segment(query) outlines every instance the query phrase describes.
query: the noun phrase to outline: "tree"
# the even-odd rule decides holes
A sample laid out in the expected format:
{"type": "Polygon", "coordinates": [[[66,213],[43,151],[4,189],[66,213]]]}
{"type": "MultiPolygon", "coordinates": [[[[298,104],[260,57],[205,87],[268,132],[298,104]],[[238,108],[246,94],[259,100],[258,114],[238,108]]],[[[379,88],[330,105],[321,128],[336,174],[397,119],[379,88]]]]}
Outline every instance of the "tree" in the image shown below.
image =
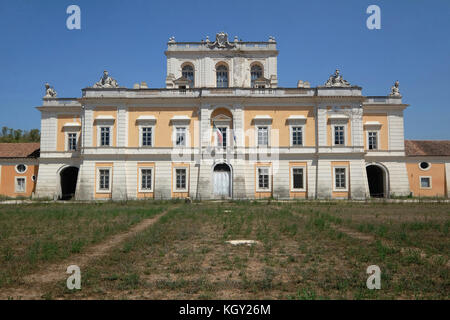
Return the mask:
{"type": "Polygon", "coordinates": [[[4,126],[1,131],[0,138],[0,143],[6,143],[29,142],[39,142],[40,140],[40,133],[39,129],[32,129],[28,131],[27,130],[15,129],[4,126]]]}

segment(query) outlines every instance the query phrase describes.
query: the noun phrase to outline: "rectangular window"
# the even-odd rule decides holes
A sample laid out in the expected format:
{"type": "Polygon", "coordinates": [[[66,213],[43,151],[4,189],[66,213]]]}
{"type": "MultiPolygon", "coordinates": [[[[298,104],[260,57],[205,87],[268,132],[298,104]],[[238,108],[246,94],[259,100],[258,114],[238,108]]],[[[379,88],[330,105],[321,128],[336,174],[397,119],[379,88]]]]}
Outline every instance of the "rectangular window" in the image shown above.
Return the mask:
{"type": "Polygon", "coordinates": [[[346,168],[335,168],[335,189],[346,189],[346,168]]]}
{"type": "Polygon", "coordinates": [[[141,190],[144,191],[151,191],[152,189],[152,169],[150,168],[144,168],[146,169],[141,169],[141,190]]]}
{"type": "Polygon", "coordinates": [[[186,146],[186,128],[184,127],[176,127],[176,133],[175,142],[176,146],[186,146]]]}
{"type": "Polygon", "coordinates": [[[152,146],[152,127],[142,127],[142,146],[152,146]]]}
{"type": "Polygon", "coordinates": [[[227,127],[218,127],[217,138],[217,143],[219,147],[226,147],[227,145],[227,127]]]}
{"type": "Polygon", "coordinates": [[[345,143],[345,127],[343,126],[334,126],[334,145],[344,145],[345,143]]]}
{"type": "Polygon", "coordinates": [[[303,142],[303,140],[302,127],[292,127],[292,145],[295,146],[302,146],[303,142]]]}
{"type": "Polygon", "coordinates": [[[420,187],[424,189],[430,189],[431,187],[431,177],[420,177],[420,187]]]}
{"type": "Polygon", "coordinates": [[[181,168],[179,169],[175,169],[176,180],[175,189],[178,190],[185,190],[187,189],[187,185],[186,180],[187,173],[185,168],[181,168]]]}
{"type": "Polygon", "coordinates": [[[110,169],[99,169],[99,190],[102,191],[109,191],[110,189],[110,169]]]}
{"type": "Polygon", "coordinates": [[[368,132],[368,149],[371,150],[377,150],[378,148],[378,132],[376,131],[372,131],[368,132]]]}
{"type": "Polygon", "coordinates": [[[75,133],[68,133],[68,150],[71,151],[76,151],[77,147],[77,134],[75,133]]]}
{"type": "Polygon", "coordinates": [[[101,127],[100,130],[100,146],[110,146],[110,127],[101,127]]]}
{"type": "Polygon", "coordinates": [[[267,167],[261,167],[263,168],[258,168],[258,188],[261,189],[265,189],[269,190],[270,187],[269,182],[269,168],[267,167]]]}
{"type": "Polygon", "coordinates": [[[292,168],[292,189],[295,190],[303,190],[305,189],[304,182],[304,168],[292,168]]]}
{"type": "Polygon", "coordinates": [[[257,138],[258,146],[268,146],[268,127],[266,126],[261,126],[257,128],[257,138]]]}
{"type": "Polygon", "coordinates": [[[15,192],[21,193],[26,192],[26,178],[24,177],[20,177],[16,178],[16,183],[15,192]]]}

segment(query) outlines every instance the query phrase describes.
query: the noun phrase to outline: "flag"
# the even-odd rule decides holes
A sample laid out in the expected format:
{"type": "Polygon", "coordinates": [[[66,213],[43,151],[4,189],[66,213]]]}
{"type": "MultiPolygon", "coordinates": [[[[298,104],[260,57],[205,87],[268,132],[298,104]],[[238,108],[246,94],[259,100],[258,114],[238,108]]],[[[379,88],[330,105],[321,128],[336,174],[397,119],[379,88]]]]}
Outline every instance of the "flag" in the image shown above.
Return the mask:
{"type": "Polygon", "coordinates": [[[216,132],[218,140],[218,144],[221,145],[222,145],[223,141],[223,135],[220,129],[215,126],[215,123],[214,125],[214,131],[216,132]]]}

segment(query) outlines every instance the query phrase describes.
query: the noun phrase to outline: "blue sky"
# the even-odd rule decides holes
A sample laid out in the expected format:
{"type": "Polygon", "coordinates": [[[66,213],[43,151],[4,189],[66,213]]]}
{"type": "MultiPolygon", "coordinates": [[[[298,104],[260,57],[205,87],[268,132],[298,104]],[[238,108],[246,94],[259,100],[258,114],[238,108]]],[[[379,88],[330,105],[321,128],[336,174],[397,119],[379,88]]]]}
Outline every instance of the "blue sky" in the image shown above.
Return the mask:
{"type": "Polygon", "coordinates": [[[23,129],[40,128],[40,114],[34,107],[41,104],[45,81],[52,84],[60,97],[80,97],[81,89],[97,82],[105,68],[122,86],[131,87],[135,82],[145,81],[152,87],[165,87],[166,65],[164,52],[169,36],[175,36],[177,41],[199,41],[209,35],[213,40],[217,31],[226,31],[232,40],[236,34],[243,41],[266,41],[270,35],[275,36],[278,44],[278,86],[294,87],[299,79],[308,80],[313,86],[322,85],[336,68],[340,69],[345,79],[353,84],[363,86],[363,95],[387,95],[395,80],[399,80],[404,102],[411,105],[405,112],[405,136],[409,139],[450,139],[449,121],[450,117],[450,0],[423,0],[369,1],[362,0],[272,1],[236,1],[192,0],[188,1],[100,0],[83,1],[47,0],[1,0],[0,7],[0,125],[23,129]],[[366,29],[366,7],[375,3],[381,7],[381,30],[366,29]],[[67,30],[66,25],[66,9],[72,3],[81,7],[81,30],[67,30]]]}

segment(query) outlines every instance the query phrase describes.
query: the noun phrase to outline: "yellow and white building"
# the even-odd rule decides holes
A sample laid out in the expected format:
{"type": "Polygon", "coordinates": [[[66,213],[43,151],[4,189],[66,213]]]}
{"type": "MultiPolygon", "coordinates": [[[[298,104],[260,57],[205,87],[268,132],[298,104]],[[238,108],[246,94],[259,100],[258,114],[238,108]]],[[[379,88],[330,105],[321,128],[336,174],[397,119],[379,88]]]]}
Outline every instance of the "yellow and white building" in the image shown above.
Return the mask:
{"type": "MultiPolygon", "coordinates": [[[[231,198],[341,198],[362,199],[372,196],[409,195],[413,187],[407,168],[417,166],[414,161],[422,162],[420,158],[409,159],[405,153],[403,114],[408,105],[402,101],[397,82],[387,96],[365,97],[361,88],[344,80],[338,70],[321,86],[313,87],[306,81],[299,81],[296,87],[283,88],[277,86],[277,45],[273,36],[266,42],[229,41],[226,33],[218,33],[215,41],[177,42],[172,37],[168,43],[166,88],[149,88],[144,82],[131,88],[123,88],[105,72],[101,80],[92,87],[83,89],[81,98],[57,98],[51,91],[38,109],[41,113],[41,143],[38,178],[35,197],[70,198],[73,194],[77,200],[154,198],[159,199],[189,197],[198,199],[231,198]]],[[[439,166],[432,164],[431,168],[442,168],[439,179],[433,179],[430,185],[443,184],[442,196],[448,196],[449,170],[449,157],[444,155],[439,166]]]]}

